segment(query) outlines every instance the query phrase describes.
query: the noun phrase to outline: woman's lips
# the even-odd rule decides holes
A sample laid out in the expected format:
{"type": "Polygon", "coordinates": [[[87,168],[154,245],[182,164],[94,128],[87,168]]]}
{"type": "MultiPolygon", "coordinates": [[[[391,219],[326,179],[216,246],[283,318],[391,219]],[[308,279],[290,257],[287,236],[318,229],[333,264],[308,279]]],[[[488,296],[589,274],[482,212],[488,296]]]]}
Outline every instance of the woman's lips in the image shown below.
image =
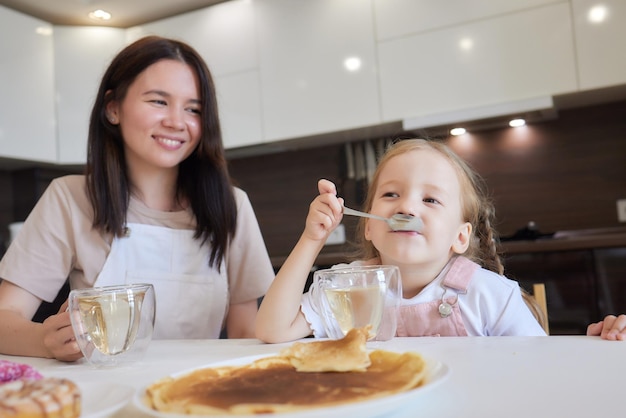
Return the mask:
{"type": "Polygon", "coordinates": [[[160,137],[155,136],[154,138],[158,143],[163,145],[168,148],[175,149],[179,148],[184,142],[183,140],[174,139],[170,138],[160,137]]]}

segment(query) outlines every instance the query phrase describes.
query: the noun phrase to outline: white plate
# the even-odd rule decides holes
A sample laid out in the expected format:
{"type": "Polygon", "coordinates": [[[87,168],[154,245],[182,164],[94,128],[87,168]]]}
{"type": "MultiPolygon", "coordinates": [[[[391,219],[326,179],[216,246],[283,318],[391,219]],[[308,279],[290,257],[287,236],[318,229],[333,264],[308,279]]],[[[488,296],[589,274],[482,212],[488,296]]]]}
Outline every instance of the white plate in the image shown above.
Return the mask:
{"type": "Polygon", "coordinates": [[[135,392],[134,387],[116,383],[103,383],[88,383],[79,385],[81,390],[82,398],[82,411],[81,418],[103,418],[108,417],[124,407],[132,398],[135,392]]]}
{"type": "MultiPolygon", "coordinates": [[[[396,411],[412,403],[419,397],[445,380],[450,372],[448,366],[438,361],[426,359],[427,375],[425,383],[419,387],[405,392],[376,399],[323,408],[313,408],[309,410],[287,413],[265,414],[261,416],[275,416],[279,418],[291,417],[296,418],[318,418],[322,416],[326,418],[345,418],[349,417],[370,418],[396,411]]],[[[209,364],[177,373],[171,376],[175,378],[189,373],[196,370],[211,367],[247,365],[258,359],[272,355],[258,355],[256,356],[244,357],[222,362],[209,364]]],[[[145,405],[143,401],[145,393],[145,388],[136,392],[134,403],[141,411],[158,418],[189,418],[189,415],[158,412],[145,405]]],[[[239,418],[248,417],[259,418],[259,415],[231,415],[239,418]]]]}

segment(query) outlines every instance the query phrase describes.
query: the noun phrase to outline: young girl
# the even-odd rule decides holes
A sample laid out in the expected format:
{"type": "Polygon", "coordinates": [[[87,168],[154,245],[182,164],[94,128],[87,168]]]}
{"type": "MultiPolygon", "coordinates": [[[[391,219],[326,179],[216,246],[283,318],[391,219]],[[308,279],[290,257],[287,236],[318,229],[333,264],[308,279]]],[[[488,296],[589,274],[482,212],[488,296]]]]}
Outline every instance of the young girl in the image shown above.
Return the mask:
{"type": "MultiPolygon", "coordinates": [[[[421,232],[393,232],[385,222],[363,218],[360,223],[357,236],[361,239],[361,259],[351,265],[392,264],[400,268],[404,298],[398,316],[397,336],[448,335],[546,335],[524,302],[518,283],[501,276],[502,266],[496,250],[491,224],[494,210],[486,197],[483,182],[465,163],[441,143],[418,140],[405,140],[397,143],[383,156],[372,179],[365,204],[365,211],[387,218],[397,213],[414,215],[421,218],[424,226],[421,232]],[[441,315],[438,308],[442,301],[450,303],[453,311],[448,315],[441,315]]],[[[277,342],[303,337],[312,333],[316,336],[325,335],[309,293],[305,294],[300,304],[303,285],[312,266],[328,235],[342,220],[342,200],[336,197],[335,185],[322,179],[318,185],[320,194],[311,205],[304,232],[265,297],[257,318],[257,336],[264,341],[277,342]]]]}
{"type": "Polygon", "coordinates": [[[86,175],[57,178],[44,193],[0,263],[0,353],[54,358],[70,361],[82,357],[74,340],[68,313],[63,309],[40,324],[30,321],[42,300],[52,301],[69,276],[71,288],[79,288],[146,281],[154,285],[157,304],[154,338],[217,338],[224,327],[231,338],[253,337],[258,298],[264,294],[274,274],[251,204],[244,192],[232,186],[224,155],[214,85],[208,68],[197,52],[184,43],[158,37],[146,37],[126,47],[113,60],[102,79],[90,119],[86,175]]]}
{"type": "MultiPolygon", "coordinates": [[[[544,331],[525,303],[518,283],[503,276],[503,266],[496,250],[493,226],[494,209],[487,197],[483,180],[443,143],[415,139],[402,141],[392,146],[382,158],[372,179],[365,204],[365,211],[387,218],[397,213],[415,215],[423,220],[423,230],[419,232],[393,232],[385,222],[364,218],[360,222],[357,235],[361,240],[360,260],[353,262],[352,266],[386,264],[399,266],[404,296],[398,314],[397,336],[462,335],[479,336],[512,335],[541,336],[544,331]],[[451,313],[438,311],[443,300],[451,305],[451,313]]],[[[337,198],[335,184],[322,179],[318,185],[320,194],[311,204],[304,232],[265,296],[257,317],[257,337],[266,342],[281,342],[313,335],[323,337],[325,333],[310,293],[301,293],[314,261],[330,233],[341,222],[343,199],[337,198]]]]}

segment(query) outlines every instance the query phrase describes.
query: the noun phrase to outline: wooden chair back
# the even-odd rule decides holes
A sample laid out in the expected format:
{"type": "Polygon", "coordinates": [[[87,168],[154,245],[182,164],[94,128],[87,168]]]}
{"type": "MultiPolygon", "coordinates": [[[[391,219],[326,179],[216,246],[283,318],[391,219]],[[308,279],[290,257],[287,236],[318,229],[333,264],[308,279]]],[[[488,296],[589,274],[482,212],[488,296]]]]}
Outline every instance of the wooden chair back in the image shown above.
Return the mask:
{"type": "Polygon", "coordinates": [[[521,291],[525,302],[535,317],[546,333],[549,335],[549,325],[545,284],[541,283],[535,283],[533,286],[533,293],[532,295],[525,291],[521,291]]]}

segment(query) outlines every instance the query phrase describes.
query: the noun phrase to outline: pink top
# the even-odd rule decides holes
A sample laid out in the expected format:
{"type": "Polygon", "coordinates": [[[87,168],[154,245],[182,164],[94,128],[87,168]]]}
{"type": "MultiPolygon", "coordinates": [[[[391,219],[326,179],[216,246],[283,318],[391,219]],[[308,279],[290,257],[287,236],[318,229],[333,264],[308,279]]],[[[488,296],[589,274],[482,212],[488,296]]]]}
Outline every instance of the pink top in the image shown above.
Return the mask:
{"type": "Polygon", "coordinates": [[[464,324],[458,302],[458,293],[466,293],[469,285],[479,265],[464,257],[457,257],[452,260],[441,284],[442,288],[442,299],[415,305],[405,305],[399,308],[396,335],[401,337],[412,336],[467,336],[468,334],[464,324]],[[445,312],[446,308],[450,309],[449,313],[445,312]],[[446,291],[451,288],[451,292],[446,291]],[[451,295],[446,297],[446,293],[451,295]]]}

